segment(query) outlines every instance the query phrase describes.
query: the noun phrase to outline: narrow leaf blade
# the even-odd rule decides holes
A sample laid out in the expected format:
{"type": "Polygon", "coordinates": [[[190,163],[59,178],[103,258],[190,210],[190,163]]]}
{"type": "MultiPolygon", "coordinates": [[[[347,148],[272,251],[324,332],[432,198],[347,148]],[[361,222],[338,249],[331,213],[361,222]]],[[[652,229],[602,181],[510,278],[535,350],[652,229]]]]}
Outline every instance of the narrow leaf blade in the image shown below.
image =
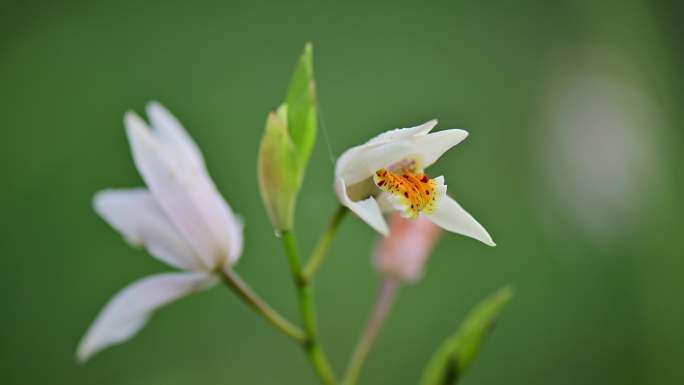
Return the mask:
{"type": "Polygon", "coordinates": [[[478,304],[468,315],[455,334],[445,340],[430,360],[423,374],[421,385],[447,385],[456,384],[478,353],[487,337],[492,330],[500,314],[513,295],[513,290],[509,287],[504,287],[478,304]]]}

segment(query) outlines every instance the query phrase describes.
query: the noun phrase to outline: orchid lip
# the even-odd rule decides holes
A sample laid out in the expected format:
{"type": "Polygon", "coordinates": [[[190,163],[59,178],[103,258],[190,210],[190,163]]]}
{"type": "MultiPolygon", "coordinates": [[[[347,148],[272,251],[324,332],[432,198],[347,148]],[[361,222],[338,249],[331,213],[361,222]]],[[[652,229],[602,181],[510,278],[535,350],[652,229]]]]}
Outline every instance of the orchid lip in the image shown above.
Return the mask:
{"type": "Polygon", "coordinates": [[[443,183],[443,177],[431,179],[425,172],[416,170],[415,162],[411,161],[403,164],[407,167],[394,167],[391,169],[382,168],[376,171],[373,177],[374,184],[383,192],[390,194],[390,200],[398,211],[404,216],[408,218],[417,218],[421,212],[430,213],[434,211],[440,199],[446,191],[446,187],[443,183]]]}

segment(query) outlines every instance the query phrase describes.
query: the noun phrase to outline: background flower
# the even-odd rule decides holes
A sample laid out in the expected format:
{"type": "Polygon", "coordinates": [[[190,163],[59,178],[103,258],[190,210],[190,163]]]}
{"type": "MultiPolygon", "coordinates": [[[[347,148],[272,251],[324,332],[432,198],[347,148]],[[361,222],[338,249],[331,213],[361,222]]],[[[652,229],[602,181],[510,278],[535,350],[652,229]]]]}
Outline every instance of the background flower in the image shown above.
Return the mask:
{"type": "Polygon", "coordinates": [[[422,277],[425,264],[439,237],[441,231],[439,227],[427,219],[422,217],[414,220],[404,218],[399,214],[394,214],[391,219],[391,228],[390,235],[379,241],[374,256],[374,265],[381,274],[402,282],[413,283],[422,277]]]}

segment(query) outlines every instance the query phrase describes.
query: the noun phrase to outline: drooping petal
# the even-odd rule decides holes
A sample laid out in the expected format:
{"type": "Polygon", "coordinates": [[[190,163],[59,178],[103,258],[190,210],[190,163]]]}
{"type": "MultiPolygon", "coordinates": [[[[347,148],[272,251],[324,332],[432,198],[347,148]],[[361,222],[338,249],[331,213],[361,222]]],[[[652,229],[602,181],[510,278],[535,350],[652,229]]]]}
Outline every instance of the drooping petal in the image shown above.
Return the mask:
{"type": "Polygon", "coordinates": [[[196,162],[189,161],[178,149],[178,145],[169,145],[158,138],[136,114],[128,112],[125,119],[127,131],[135,163],[147,185],[167,216],[193,247],[208,268],[212,269],[224,262],[235,263],[241,254],[242,246],[242,224],[222,197],[204,167],[200,167],[196,162]]]}
{"type": "Polygon", "coordinates": [[[168,218],[163,212],[150,192],[145,188],[105,190],[96,194],[93,200],[94,210],[113,227],[123,235],[129,243],[138,246],[144,246],[151,255],[172,266],[185,270],[201,270],[204,264],[196,258],[196,254],[192,248],[175,228],[168,218]]]}
{"type": "Polygon", "coordinates": [[[371,197],[358,201],[352,201],[347,192],[347,187],[341,178],[337,178],[335,182],[335,189],[341,203],[347,207],[369,225],[374,229],[383,235],[387,236],[389,233],[389,229],[378,204],[373,197],[371,197]]]}
{"type": "Polygon", "coordinates": [[[84,362],[96,353],[107,347],[124,342],[134,336],[145,324],[154,311],[165,305],[178,299],[192,292],[204,289],[216,282],[217,278],[205,273],[187,273],[167,273],[150,276],[139,280],[126,287],[112,298],[100,313],[92,324],[79,344],[77,351],[77,357],[80,362],[84,362]]]}
{"type": "Polygon", "coordinates": [[[464,235],[478,240],[490,246],[496,245],[484,227],[479,223],[452,198],[445,194],[432,213],[423,213],[423,215],[439,226],[448,231],[464,235]]]}
{"type": "Polygon", "coordinates": [[[176,148],[179,155],[186,157],[190,163],[194,163],[197,167],[204,168],[204,159],[197,145],[188,134],[179,121],[161,104],[153,101],[146,106],[146,111],[150,120],[151,125],[156,134],[162,142],[176,148]]]}
{"type": "Polygon", "coordinates": [[[374,145],[402,139],[407,139],[412,137],[425,135],[433,129],[438,123],[438,119],[434,119],[420,125],[407,128],[399,128],[387,131],[378,135],[367,142],[366,145],[374,145]]]}
{"type": "Polygon", "coordinates": [[[415,137],[411,139],[415,147],[415,152],[419,159],[423,168],[426,168],[435,163],[444,153],[464,140],[468,136],[468,132],[460,129],[449,129],[422,136],[415,137]]]}

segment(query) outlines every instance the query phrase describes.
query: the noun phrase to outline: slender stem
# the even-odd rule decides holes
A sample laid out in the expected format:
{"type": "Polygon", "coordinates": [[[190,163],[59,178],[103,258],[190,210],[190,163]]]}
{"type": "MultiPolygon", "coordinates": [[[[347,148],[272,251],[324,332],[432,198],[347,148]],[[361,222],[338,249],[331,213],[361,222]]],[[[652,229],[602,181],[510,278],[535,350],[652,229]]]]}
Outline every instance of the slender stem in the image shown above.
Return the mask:
{"type": "Polygon", "coordinates": [[[307,353],[310,360],[321,380],[326,385],[335,385],[336,381],[331,367],[319,341],[318,336],[315,308],[312,289],[308,282],[304,279],[301,262],[294,235],[291,231],[283,231],[281,237],[284,247],[289,259],[292,274],[297,291],[299,304],[305,332],[307,339],[303,346],[307,353]]]}
{"type": "Polygon", "coordinates": [[[294,325],[279,313],[272,308],[251,289],[247,283],[243,281],[239,275],[231,268],[221,269],[221,278],[241,299],[274,326],[288,336],[300,343],[304,343],[308,340],[305,332],[299,327],[294,325]]]}
{"type": "Polygon", "coordinates": [[[311,280],[317,272],[325,258],[325,257],[335,235],[339,225],[349,210],[344,206],[340,205],[329,223],[325,231],[319,240],[306,264],[303,273],[303,278],[307,281],[311,280]]]}
{"type": "Polygon", "coordinates": [[[377,337],[392,306],[399,288],[399,283],[395,280],[386,278],[383,282],[379,290],[375,304],[362,336],[357,345],[353,353],[347,368],[344,379],[342,385],[354,385],[357,381],[365,362],[369,352],[377,337]]]}

